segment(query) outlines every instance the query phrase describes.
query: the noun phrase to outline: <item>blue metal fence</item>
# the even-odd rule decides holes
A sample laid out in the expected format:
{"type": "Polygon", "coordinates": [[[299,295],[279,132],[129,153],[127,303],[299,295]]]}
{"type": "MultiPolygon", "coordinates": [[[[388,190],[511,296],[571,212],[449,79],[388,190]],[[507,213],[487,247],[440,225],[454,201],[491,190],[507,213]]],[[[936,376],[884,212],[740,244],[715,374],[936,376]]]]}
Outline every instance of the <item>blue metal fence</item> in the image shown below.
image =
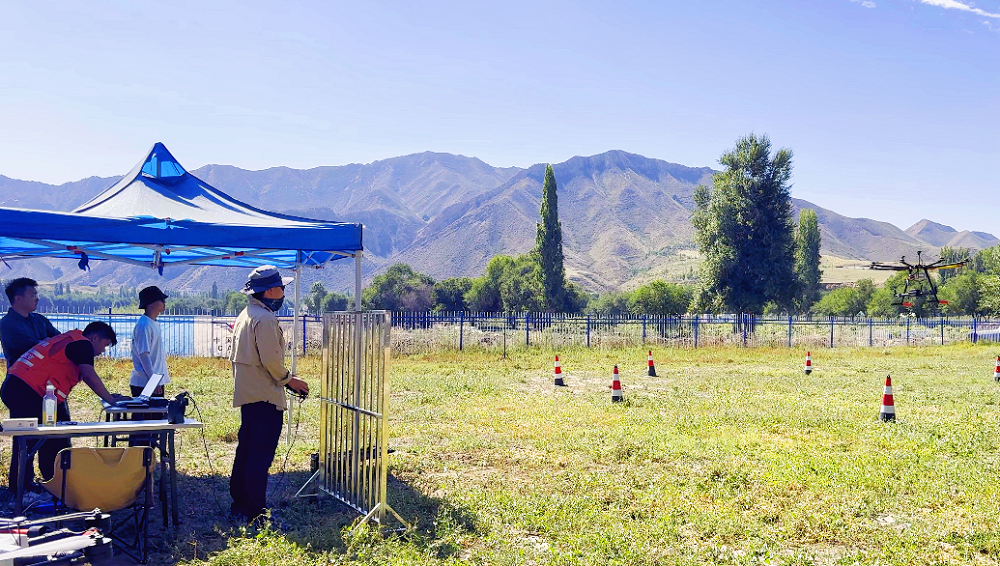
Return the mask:
{"type": "Polygon", "coordinates": [[[573,346],[612,348],[652,345],[693,348],[728,345],[751,347],[880,347],[900,345],[923,346],[982,340],[1000,340],[1000,321],[967,317],[911,318],[859,318],[738,315],[695,315],[673,316],[630,315],[612,316],[570,315],[543,313],[425,313],[393,312],[393,350],[400,353],[416,353],[447,349],[483,349],[487,350],[538,347],[558,349],[573,346]]]}
{"type": "MultiPolygon", "coordinates": [[[[686,348],[732,345],[746,347],[881,347],[902,345],[925,346],[985,340],[1000,342],[1000,321],[969,317],[910,318],[904,317],[888,319],[737,315],[704,315],[660,316],[638,315],[605,316],[540,313],[466,313],[394,312],[392,316],[391,340],[394,353],[407,354],[451,350],[502,350],[532,348],[560,349],[569,347],[618,348],[653,345],[686,348]]],[[[158,319],[169,356],[228,356],[232,342],[233,316],[193,315],[161,315],[158,319]]],[[[106,352],[109,357],[130,357],[132,330],[140,314],[45,314],[60,331],[85,327],[90,321],[101,320],[110,323],[119,337],[118,345],[106,352]]],[[[322,343],[321,317],[305,316],[300,319],[301,354],[319,353],[322,343]]],[[[278,317],[290,343],[292,334],[292,317],[278,317]]]]}

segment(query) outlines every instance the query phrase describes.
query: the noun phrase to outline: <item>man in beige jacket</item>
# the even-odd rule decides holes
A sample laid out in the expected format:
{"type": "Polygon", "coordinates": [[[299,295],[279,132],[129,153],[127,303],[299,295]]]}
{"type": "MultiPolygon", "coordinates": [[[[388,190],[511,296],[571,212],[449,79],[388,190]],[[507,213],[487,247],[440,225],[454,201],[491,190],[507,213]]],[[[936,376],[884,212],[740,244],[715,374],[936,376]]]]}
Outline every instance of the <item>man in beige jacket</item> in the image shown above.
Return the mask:
{"type": "Polygon", "coordinates": [[[275,314],[281,307],[284,296],[284,287],[292,282],[293,278],[281,277],[276,267],[267,265],[253,269],[242,292],[248,295],[248,306],[239,314],[234,327],[234,342],[231,359],[235,381],[234,406],[241,409],[241,424],[238,435],[238,443],[230,483],[230,492],[233,499],[230,512],[252,521],[266,512],[266,491],[268,472],[273,460],[281,432],[286,402],[284,386],[301,395],[308,394],[309,388],[306,382],[290,373],[284,366],[285,340],[275,314]]]}

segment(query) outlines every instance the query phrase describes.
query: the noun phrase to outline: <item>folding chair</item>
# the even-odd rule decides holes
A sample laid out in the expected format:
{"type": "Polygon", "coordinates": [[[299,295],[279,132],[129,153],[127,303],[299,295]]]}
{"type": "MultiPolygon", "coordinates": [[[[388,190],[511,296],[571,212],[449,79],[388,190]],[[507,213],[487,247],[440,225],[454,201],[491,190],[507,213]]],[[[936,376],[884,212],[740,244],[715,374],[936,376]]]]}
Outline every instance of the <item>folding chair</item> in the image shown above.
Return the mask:
{"type": "Polygon", "coordinates": [[[144,565],[148,559],[148,522],[149,510],[153,503],[152,482],[155,456],[152,447],[106,447],[100,448],[76,447],[63,449],[58,454],[53,477],[41,485],[65,507],[81,511],[100,510],[107,513],[128,509],[129,513],[119,520],[112,516],[110,532],[103,533],[115,541],[120,550],[144,565]],[[135,533],[130,542],[117,532],[121,527],[130,522],[134,523],[135,533]]]}

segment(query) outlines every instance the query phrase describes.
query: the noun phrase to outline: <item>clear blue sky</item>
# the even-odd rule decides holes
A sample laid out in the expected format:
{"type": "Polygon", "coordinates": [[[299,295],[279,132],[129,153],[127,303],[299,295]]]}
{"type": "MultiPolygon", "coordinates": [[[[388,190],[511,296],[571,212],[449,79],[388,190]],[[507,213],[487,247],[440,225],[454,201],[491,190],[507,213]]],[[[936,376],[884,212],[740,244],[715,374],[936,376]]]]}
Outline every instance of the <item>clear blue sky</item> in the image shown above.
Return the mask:
{"type": "Polygon", "coordinates": [[[216,162],[254,170],[280,165],[302,168],[370,161],[428,150],[475,156],[495,166],[526,166],[619,149],[686,165],[718,167],[718,156],[749,131],[769,134],[775,146],[795,150],[793,195],[846,215],[876,218],[905,228],[924,217],[962,229],[1000,233],[998,166],[1000,162],[1000,0],[743,0],[627,2],[438,2],[276,2],[270,1],[64,2],[0,0],[0,175],[55,183],[125,173],[155,141],[163,141],[189,169],[216,162]]]}

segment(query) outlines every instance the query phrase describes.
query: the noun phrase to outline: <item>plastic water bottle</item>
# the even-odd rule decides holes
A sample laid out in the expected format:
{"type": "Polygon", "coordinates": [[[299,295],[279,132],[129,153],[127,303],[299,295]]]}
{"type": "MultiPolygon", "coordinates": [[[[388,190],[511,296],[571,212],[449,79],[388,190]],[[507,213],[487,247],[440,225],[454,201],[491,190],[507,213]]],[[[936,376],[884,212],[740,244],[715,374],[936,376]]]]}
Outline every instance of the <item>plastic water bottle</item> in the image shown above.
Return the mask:
{"type": "Polygon", "coordinates": [[[54,426],[56,417],[57,399],[55,393],[55,387],[52,385],[46,385],[46,393],[43,399],[43,409],[44,415],[43,426],[54,426]]]}

